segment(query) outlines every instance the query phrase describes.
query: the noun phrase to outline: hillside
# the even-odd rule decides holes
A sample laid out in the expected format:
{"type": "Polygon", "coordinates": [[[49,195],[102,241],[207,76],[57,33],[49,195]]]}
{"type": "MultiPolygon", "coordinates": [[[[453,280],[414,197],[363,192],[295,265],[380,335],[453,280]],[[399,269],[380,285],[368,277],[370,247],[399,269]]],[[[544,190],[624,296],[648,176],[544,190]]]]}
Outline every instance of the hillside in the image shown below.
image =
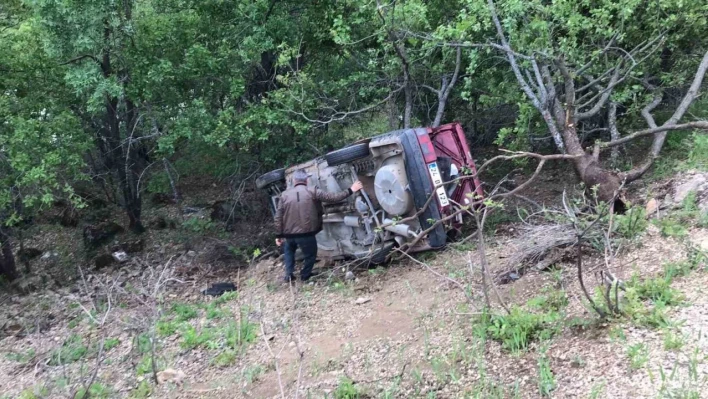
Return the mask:
{"type": "MultiPolygon", "coordinates": [[[[125,263],[98,270],[82,269],[83,276],[66,285],[46,285],[25,295],[3,295],[4,337],[0,343],[0,381],[8,398],[64,397],[89,384],[92,397],[234,398],[327,397],[339,398],[578,397],[616,398],[699,397],[706,388],[707,374],[705,329],[708,304],[702,292],[707,282],[708,229],[698,210],[706,187],[698,185],[699,191],[674,209],[666,208],[636,231],[613,261],[612,273],[623,282],[621,314],[602,320],[588,305],[578,285],[574,258],[562,259],[543,272],[530,267],[519,279],[498,286],[500,297],[511,313],[507,315],[494,295],[490,313],[481,313],[484,303],[479,254],[474,244],[458,243],[441,252],[427,254],[374,269],[354,269],[354,280],[345,279],[346,264],[329,267],[313,283],[288,286],[279,281],[283,264],[276,258],[255,259],[247,265],[233,260],[220,263],[208,252],[218,250],[207,239],[189,246],[146,243],[147,250],[125,263]],[[200,293],[210,282],[233,281],[239,290],[213,299],[200,293]],[[153,383],[152,359],[161,384],[153,383]]],[[[504,274],[524,243],[525,225],[504,217],[487,232],[490,276],[504,274]]],[[[705,175],[687,173],[630,193],[638,203],[663,190],[671,197],[683,185],[703,179],[705,175]]],[[[604,261],[598,252],[590,252],[584,262],[591,266],[604,261]]],[[[592,288],[603,281],[586,269],[586,283],[592,288]]]]}

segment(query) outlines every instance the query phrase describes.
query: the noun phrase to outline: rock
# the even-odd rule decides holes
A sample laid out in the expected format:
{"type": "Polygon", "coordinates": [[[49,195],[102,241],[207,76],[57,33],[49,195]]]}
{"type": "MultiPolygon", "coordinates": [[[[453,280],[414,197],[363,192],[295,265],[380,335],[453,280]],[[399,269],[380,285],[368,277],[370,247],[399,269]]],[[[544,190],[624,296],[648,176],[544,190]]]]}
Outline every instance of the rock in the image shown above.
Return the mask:
{"type": "Polygon", "coordinates": [[[180,385],[186,377],[186,375],[183,371],[179,370],[170,369],[166,369],[157,373],[158,381],[162,384],[167,382],[171,382],[177,384],[175,385],[180,385]]]}
{"type": "Polygon", "coordinates": [[[182,211],[184,215],[197,214],[202,212],[204,208],[185,206],[187,207],[183,207],[182,211]]]}
{"type": "Polygon", "coordinates": [[[112,253],[112,258],[119,263],[124,263],[129,260],[128,254],[124,251],[118,251],[112,253]]]}
{"type": "Polygon", "coordinates": [[[361,297],[359,297],[355,302],[356,305],[361,305],[367,303],[371,301],[371,298],[361,297]]]}
{"type": "Polygon", "coordinates": [[[42,284],[42,277],[35,275],[33,276],[26,276],[14,281],[13,284],[17,287],[24,292],[29,292],[38,290],[42,284]]]}
{"type": "Polygon", "coordinates": [[[104,222],[96,225],[92,225],[84,227],[83,235],[84,245],[88,248],[95,248],[105,243],[113,238],[118,234],[124,232],[124,228],[121,226],[113,222],[104,222]]]}
{"type": "Polygon", "coordinates": [[[186,253],[187,257],[193,258],[194,257],[197,255],[195,251],[191,250],[186,253]]]}
{"type": "Polygon", "coordinates": [[[355,278],[355,276],[353,272],[349,271],[347,271],[345,275],[345,280],[350,281],[354,280],[355,278]]]}
{"type": "Polygon", "coordinates": [[[144,239],[136,239],[138,240],[126,241],[113,246],[111,250],[113,252],[123,251],[129,254],[137,253],[143,251],[144,247],[144,239]]]}
{"type": "Polygon", "coordinates": [[[695,176],[686,182],[676,187],[675,188],[673,198],[675,203],[679,203],[683,202],[686,197],[693,191],[698,191],[705,182],[706,184],[706,179],[705,175],[700,175],[695,175],[695,176]]]}
{"type": "Polygon", "coordinates": [[[653,215],[657,212],[659,208],[659,204],[657,200],[653,198],[651,198],[647,203],[645,207],[646,215],[647,217],[651,217],[653,215]]]}
{"type": "Polygon", "coordinates": [[[21,324],[15,323],[16,324],[12,324],[4,326],[3,329],[4,334],[8,335],[9,336],[22,337],[26,335],[26,331],[25,329],[21,324]]]}
{"type": "Polygon", "coordinates": [[[25,248],[17,252],[17,258],[22,262],[27,262],[41,255],[42,255],[42,251],[40,249],[34,248],[25,248]]]}
{"type": "Polygon", "coordinates": [[[58,252],[54,251],[47,251],[41,256],[40,260],[45,261],[50,261],[55,259],[59,256],[58,252]]]}
{"type": "Polygon", "coordinates": [[[98,270],[106,267],[114,263],[115,260],[112,255],[113,254],[109,254],[105,253],[107,254],[102,254],[97,257],[96,258],[94,262],[95,262],[95,268],[98,270]]]}

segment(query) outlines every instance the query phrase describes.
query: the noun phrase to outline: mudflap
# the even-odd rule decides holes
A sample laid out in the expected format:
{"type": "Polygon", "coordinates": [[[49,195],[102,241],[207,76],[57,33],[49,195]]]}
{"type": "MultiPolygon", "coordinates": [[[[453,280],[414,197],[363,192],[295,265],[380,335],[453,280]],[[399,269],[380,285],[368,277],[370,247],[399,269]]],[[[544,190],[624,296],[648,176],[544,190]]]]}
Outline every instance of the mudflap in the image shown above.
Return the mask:
{"type": "MultiPolygon", "coordinates": [[[[428,170],[414,129],[410,129],[401,133],[401,142],[404,148],[405,166],[410,188],[416,209],[420,209],[424,207],[428,199],[433,193],[433,185],[428,174],[428,170]]],[[[428,229],[433,223],[429,222],[441,220],[441,216],[436,198],[433,198],[430,204],[422,213],[419,217],[420,224],[424,230],[428,229]]],[[[434,248],[442,247],[446,244],[447,238],[443,225],[439,224],[429,233],[428,238],[429,245],[434,248]]]]}

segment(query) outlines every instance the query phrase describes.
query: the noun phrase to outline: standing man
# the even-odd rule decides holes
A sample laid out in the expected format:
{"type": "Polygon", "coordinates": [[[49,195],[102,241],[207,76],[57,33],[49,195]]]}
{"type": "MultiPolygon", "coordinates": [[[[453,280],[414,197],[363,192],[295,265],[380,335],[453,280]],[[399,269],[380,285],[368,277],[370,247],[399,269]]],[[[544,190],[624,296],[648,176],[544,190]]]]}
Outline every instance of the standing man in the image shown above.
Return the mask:
{"type": "Polygon", "coordinates": [[[337,202],[362,189],[362,182],[356,181],[348,190],[335,193],[327,193],[315,187],[307,188],[307,179],[311,176],[303,169],[298,169],[293,174],[293,187],[284,191],[281,195],[275,217],[276,243],[279,247],[284,243],[285,281],[289,282],[294,279],[295,251],[299,246],[304,256],[304,265],[301,271],[301,280],[306,281],[313,276],[312,270],[316,259],[317,251],[317,243],[315,235],[322,230],[322,202],[337,202]]]}

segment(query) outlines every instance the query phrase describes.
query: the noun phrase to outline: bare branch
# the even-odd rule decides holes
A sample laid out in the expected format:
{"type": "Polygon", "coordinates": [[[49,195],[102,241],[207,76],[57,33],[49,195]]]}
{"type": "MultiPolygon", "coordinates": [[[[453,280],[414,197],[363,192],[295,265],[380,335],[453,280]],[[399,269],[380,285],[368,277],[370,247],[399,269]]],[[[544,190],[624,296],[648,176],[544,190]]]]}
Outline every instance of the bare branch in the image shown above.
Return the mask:
{"type": "MultiPolygon", "coordinates": [[[[617,127],[617,103],[614,101],[610,101],[608,112],[608,124],[610,132],[610,137],[611,141],[615,141],[620,139],[620,135],[619,131],[617,127]]],[[[618,148],[614,147],[612,150],[611,157],[614,163],[618,161],[619,153],[618,148]]],[[[594,158],[597,160],[599,157],[598,153],[598,157],[594,158]]]]}
{"type": "Polygon", "coordinates": [[[501,45],[506,54],[513,72],[524,92],[532,102],[537,109],[541,111],[545,108],[536,94],[534,93],[529,84],[525,79],[517,62],[515,53],[512,51],[505,35],[498,16],[495,5],[493,0],[488,0],[488,4],[494,24],[496,28],[498,36],[501,41],[501,45]]]}
{"type": "Polygon", "coordinates": [[[458,78],[461,65],[461,48],[458,47],[456,50],[456,62],[454,71],[452,76],[449,82],[446,82],[446,79],[443,78],[443,82],[441,88],[438,92],[438,109],[435,118],[433,122],[432,127],[438,127],[441,123],[448,98],[458,78]]]}
{"type": "Polygon", "coordinates": [[[95,56],[86,54],[87,55],[82,55],[69,60],[58,65],[66,65],[78,62],[85,59],[90,59],[95,62],[99,65],[101,65],[101,64],[100,60],[96,57],[95,56]]]}
{"type": "MultiPolygon", "coordinates": [[[[607,53],[609,49],[613,46],[619,34],[620,33],[615,33],[611,38],[607,45],[603,49],[600,53],[597,54],[589,60],[586,64],[582,66],[576,71],[576,76],[580,76],[592,66],[596,60],[606,53],[607,53]]],[[[580,92],[583,89],[579,89],[580,92]]]]}
{"type": "Polygon", "coordinates": [[[697,121],[675,125],[664,125],[635,132],[629,135],[622,137],[621,139],[603,143],[599,143],[600,149],[605,149],[624,144],[640,137],[658,134],[664,134],[669,131],[697,129],[708,130],[708,121],[697,121]]]}

